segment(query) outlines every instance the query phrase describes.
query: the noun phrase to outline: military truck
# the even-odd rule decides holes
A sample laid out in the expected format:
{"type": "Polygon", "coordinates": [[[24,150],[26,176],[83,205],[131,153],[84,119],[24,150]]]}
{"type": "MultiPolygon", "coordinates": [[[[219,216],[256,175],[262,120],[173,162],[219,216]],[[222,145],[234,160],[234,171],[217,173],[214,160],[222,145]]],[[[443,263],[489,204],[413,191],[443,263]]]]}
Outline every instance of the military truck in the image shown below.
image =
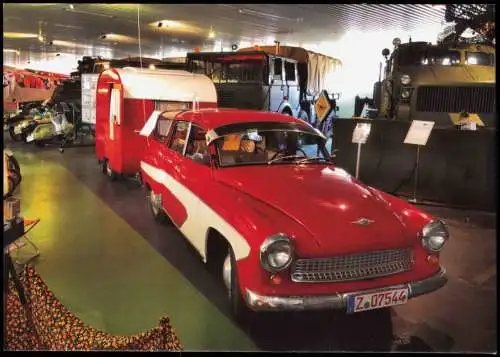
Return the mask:
{"type": "Polygon", "coordinates": [[[381,52],[385,58],[385,69],[383,75],[383,79],[375,84],[373,100],[375,108],[378,112],[378,116],[400,120],[426,120],[435,121],[437,126],[447,126],[455,124],[465,113],[476,118],[479,126],[495,127],[495,103],[496,95],[495,72],[495,47],[486,44],[458,43],[451,45],[440,44],[435,45],[425,42],[411,42],[403,44],[397,38],[393,42],[394,47],[392,54],[387,48],[381,52]]]}
{"type": "Polygon", "coordinates": [[[186,61],[189,72],[205,74],[210,77],[216,86],[218,97],[218,106],[223,107],[262,110],[282,113],[296,117],[312,123],[316,121],[314,105],[320,93],[326,90],[331,101],[333,109],[337,109],[335,101],[340,97],[340,84],[334,77],[340,70],[342,64],[340,60],[324,55],[312,52],[299,47],[284,46],[276,45],[240,49],[234,52],[196,52],[188,53],[186,61]]]}

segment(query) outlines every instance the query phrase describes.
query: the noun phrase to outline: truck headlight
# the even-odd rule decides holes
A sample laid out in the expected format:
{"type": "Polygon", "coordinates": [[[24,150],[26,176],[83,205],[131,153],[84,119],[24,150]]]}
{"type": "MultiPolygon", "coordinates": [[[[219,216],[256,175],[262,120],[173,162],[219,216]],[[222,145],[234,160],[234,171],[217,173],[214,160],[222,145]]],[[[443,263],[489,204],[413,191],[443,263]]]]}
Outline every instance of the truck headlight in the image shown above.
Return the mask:
{"type": "Polygon", "coordinates": [[[400,79],[402,85],[409,85],[411,82],[411,77],[409,75],[405,74],[403,74],[400,79]]]}
{"type": "Polygon", "coordinates": [[[422,244],[424,248],[431,252],[440,252],[449,238],[449,233],[447,227],[442,221],[436,220],[430,222],[423,227],[422,232],[422,244]]]}
{"type": "Polygon", "coordinates": [[[294,249],[288,237],[281,233],[269,237],[263,242],[260,248],[260,262],[263,268],[271,273],[275,273],[287,269],[293,261],[294,249]]]}
{"type": "Polygon", "coordinates": [[[405,89],[402,89],[401,93],[401,97],[404,99],[408,99],[409,98],[411,94],[411,90],[407,88],[403,88],[405,89]]]}

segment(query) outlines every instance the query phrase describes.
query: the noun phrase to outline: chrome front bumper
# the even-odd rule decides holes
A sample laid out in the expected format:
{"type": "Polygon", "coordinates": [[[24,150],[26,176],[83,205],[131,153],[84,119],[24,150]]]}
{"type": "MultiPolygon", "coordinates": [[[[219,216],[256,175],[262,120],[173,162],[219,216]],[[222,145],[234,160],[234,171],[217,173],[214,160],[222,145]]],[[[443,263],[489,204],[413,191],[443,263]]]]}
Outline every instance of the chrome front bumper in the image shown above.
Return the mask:
{"type": "Polygon", "coordinates": [[[437,290],[445,285],[447,281],[445,268],[441,268],[439,272],[432,276],[423,280],[411,282],[406,284],[396,285],[361,291],[355,291],[332,295],[310,296],[296,296],[290,297],[268,296],[260,295],[250,290],[246,289],[246,301],[249,308],[255,311],[276,311],[295,310],[295,311],[328,309],[339,310],[347,310],[347,296],[353,295],[378,292],[405,287],[409,289],[409,294],[408,298],[413,298],[437,290]]]}

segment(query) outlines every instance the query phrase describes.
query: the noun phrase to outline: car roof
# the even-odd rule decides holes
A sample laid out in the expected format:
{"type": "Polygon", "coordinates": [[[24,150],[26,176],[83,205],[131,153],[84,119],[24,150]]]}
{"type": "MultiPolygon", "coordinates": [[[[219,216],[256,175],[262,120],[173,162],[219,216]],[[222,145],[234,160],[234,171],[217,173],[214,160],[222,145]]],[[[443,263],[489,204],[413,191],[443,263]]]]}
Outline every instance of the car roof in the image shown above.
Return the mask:
{"type": "Polygon", "coordinates": [[[203,109],[182,111],[176,115],[176,120],[183,120],[192,122],[202,127],[207,130],[211,130],[223,126],[232,124],[254,122],[270,122],[295,123],[308,126],[304,121],[288,115],[273,112],[269,112],[254,110],[249,110],[222,108],[212,109],[203,109]]]}

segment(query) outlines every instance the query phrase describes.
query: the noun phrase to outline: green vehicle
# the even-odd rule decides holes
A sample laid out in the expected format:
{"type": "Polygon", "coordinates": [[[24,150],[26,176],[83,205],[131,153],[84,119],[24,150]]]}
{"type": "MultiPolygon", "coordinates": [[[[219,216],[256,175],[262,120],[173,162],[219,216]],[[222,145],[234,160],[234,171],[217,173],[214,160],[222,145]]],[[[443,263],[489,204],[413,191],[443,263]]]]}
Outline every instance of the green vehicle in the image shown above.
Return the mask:
{"type": "MultiPolygon", "coordinates": [[[[472,120],[479,126],[496,128],[496,76],[495,33],[494,28],[495,14],[494,5],[479,5],[457,4],[446,6],[445,21],[453,24],[444,29],[438,36],[437,46],[426,42],[413,42],[403,43],[397,38],[393,40],[393,50],[385,49],[381,52],[385,59],[385,68],[374,87],[373,100],[369,100],[371,108],[361,116],[386,118],[406,121],[419,120],[435,121],[435,126],[444,127],[459,125],[463,119],[472,120]]],[[[356,105],[355,115],[359,113],[360,106],[356,105]]]]}
{"type": "Polygon", "coordinates": [[[434,121],[437,126],[446,126],[457,125],[457,121],[466,113],[476,121],[479,126],[496,127],[495,102],[496,97],[495,66],[495,47],[483,44],[457,44],[452,46],[440,45],[434,45],[424,42],[412,42],[401,44],[399,39],[395,39],[392,54],[388,49],[384,49],[382,53],[386,58],[383,79],[375,84],[373,101],[379,117],[408,121],[415,120],[427,120],[434,121]]]}

